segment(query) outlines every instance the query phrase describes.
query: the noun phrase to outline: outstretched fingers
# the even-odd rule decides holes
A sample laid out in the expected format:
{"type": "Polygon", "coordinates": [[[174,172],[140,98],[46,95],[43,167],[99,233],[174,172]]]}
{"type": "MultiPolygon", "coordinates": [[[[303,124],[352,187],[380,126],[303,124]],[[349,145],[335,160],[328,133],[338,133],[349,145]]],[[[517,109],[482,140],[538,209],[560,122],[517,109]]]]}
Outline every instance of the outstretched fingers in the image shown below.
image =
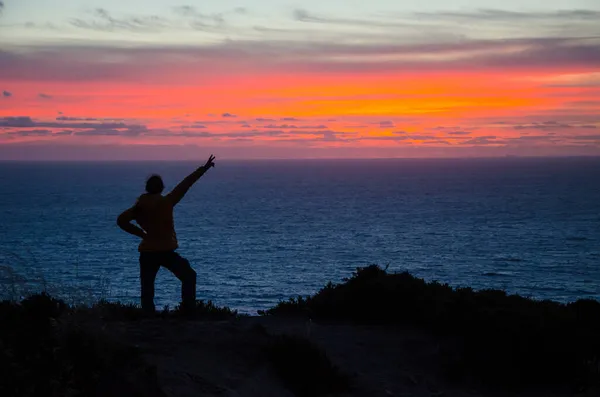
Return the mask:
{"type": "Polygon", "coordinates": [[[215,156],[211,154],[206,164],[206,166],[207,168],[214,167],[215,163],[214,165],[215,156]]]}

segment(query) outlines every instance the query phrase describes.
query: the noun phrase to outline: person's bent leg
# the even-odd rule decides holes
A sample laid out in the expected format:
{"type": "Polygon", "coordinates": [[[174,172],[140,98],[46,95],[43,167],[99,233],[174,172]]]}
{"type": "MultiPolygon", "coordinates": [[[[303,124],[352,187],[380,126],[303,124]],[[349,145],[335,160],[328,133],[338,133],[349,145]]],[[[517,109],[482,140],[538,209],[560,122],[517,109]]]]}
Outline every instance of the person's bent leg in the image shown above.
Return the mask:
{"type": "Polygon", "coordinates": [[[154,313],[155,311],[154,297],[155,293],[155,279],[160,266],[155,254],[148,252],[142,252],[140,255],[140,270],[141,292],[141,303],[143,311],[150,313],[154,313]]]}
{"type": "Polygon", "coordinates": [[[182,257],[174,251],[170,256],[168,261],[163,265],[171,271],[182,283],[182,308],[185,310],[189,310],[195,308],[196,294],[196,273],[192,268],[188,260],[182,257]]]}

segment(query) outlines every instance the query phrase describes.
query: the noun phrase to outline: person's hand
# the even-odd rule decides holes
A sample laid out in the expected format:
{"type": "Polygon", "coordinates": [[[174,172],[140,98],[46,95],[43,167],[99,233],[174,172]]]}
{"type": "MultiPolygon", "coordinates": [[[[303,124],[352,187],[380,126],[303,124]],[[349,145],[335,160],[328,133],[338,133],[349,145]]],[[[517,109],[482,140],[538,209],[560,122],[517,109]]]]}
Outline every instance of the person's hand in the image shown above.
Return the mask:
{"type": "Polygon", "coordinates": [[[215,160],[214,154],[213,156],[212,153],[208,160],[204,166],[205,170],[211,169],[210,168],[215,166],[214,160],[215,160]]]}

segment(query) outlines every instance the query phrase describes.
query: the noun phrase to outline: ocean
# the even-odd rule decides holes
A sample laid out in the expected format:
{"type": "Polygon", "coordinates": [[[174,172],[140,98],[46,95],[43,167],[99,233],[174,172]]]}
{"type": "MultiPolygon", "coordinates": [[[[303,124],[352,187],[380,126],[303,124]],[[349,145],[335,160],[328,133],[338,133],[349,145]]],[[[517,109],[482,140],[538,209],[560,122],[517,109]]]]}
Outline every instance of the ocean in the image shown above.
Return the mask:
{"type": "MultiPolygon", "coordinates": [[[[252,314],[289,297],[314,293],[329,281],[340,282],[360,266],[378,264],[390,271],[408,271],[421,278],[477,289],[496,288],[538,299],[550,299],[566,302],[582,298],[600,299],[600,158],[545,158],[221,161],[217,158],[216,167],[203,177],[176,208],[175,217],[181,255],[189,259],[197,274],[197,297],[252,314]]],[[[168,190],[200,164],[186,162],[36,163],[0,162],[0,291],[6,296],[37,288],[51,289],[55,294],[97,297],[136,303],[139,298],[138,239],[118,229],[115,218],[143,192],[145,178],[154,173],[162,174],[168,190]]],[[[180,282],[166,270],[161,268],[156,281],[156,307],[177,305],[180,294],[180,282]]]]}

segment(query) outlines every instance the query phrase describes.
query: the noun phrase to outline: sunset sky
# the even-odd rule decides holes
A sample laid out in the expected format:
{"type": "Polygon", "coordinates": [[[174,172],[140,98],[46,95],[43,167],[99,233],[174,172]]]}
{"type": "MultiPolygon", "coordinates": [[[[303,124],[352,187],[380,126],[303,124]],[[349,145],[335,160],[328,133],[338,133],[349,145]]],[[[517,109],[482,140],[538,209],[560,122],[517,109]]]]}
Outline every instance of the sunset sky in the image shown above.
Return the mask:
{"type": "Polygon", "coordinates": [[[0,159],[196,159],[214,153],[219,158],[422,157],[600,155],[600,0],[405,0],[328,0],[324,1],[238,0],[172,2],[155,0],[0,0],[0,159]]]}

